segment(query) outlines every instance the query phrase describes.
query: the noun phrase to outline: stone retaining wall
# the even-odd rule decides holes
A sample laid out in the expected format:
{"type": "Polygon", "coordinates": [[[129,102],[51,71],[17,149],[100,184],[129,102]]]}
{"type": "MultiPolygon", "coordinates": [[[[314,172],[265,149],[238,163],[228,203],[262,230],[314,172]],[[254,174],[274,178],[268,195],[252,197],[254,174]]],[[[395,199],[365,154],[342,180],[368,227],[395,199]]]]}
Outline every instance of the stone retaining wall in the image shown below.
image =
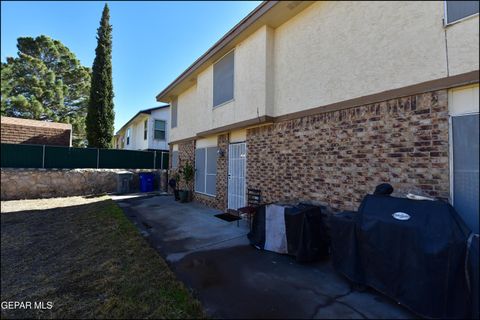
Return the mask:
{"type": "MultiPolygon", "coordinates": [[[[114,193],[117,189],[117,173],[126,169],[31,169],[1,168],[1,200],[31,199],[99,194],[106,193],[114,193]]],[[[128,169],[127,171],[134,172],[133,179],[130,183],[130,191],[139,191],[139,172],[152,172],[156,174],[154,190],[159,191],[159,190],[166,191],[167,175],[166,170],[136,169],[128,169]]]]}

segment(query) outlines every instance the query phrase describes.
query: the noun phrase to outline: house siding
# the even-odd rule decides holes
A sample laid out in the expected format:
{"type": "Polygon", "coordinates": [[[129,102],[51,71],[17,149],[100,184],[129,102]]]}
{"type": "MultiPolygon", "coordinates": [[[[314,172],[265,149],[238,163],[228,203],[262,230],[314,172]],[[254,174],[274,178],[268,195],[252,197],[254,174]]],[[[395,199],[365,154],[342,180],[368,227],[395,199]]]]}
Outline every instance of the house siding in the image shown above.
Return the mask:
{"type": "Polygon", "coordinates": [[[147,150],[151,149],[156,150],[168,150],[168,143],[170,136],[170,107],[166,107],[156,110],[152,110],[150,114],[142,113],[133,119],[128,125],[117,132],[115,143],[119,149],[132,150],[147,150]],[[165,133],[165,140],[158,140],[154,139],[154,120],[162,120],[166,122],[165,133]],[[147,139],[144,138],[144,121],[147,120],[147,139]],[[131,128],[130,144],[127,144],[127,132],[128,128],[131,128]],[[124,139],[124,143],[122,143],[122,139],[124,139]]]}
{"type": "Polygon", "coordinates": [[[263,200],[267,202],[312,200],[322,202],[333,208],[345,210],[355,210],[365,194],[372,193],[376,185],[385,182],[392,184],[397,194],[418,193],[443,198],[449,198],[448,117],[447,90],[441,90],[342,110],[305,117],[247,130],[247,187],[262,189],[263,200]]]}
{"type": "MultiPolygon", "coordinates": [[[[210,196],[194,192],[193,196],[194,200],[211,207],[223,210],[227,207],[227,192],[228,170],[228,154],[229,134],[225,134],[217,136],[217,147],[225,152],[223,157],[217,157],[216,193],[216,196],[210,196]]],[[[174,150],[179,152],[179,169],[171,169],[171,174],[178,172],[184,166],[186,162],[190,162],[193,166],[195,162],[195,149],[198,141],[193,139],[179,143],[174,146],[170,145],[170,164],[172,155],[174,150]]],[[[181,182],[179,186],[180,189],[188,189],[193,190],[195,183],[194,182],[188,187],[183,180],[181,175],[181,182]]]]}
{"type": "Polygon", "coordinates": [[[199,132],[266,115],[266,105],[270,105],[269,110],[273,109],[273,103],[266,99],[273,96],[273,81],[266,82],[273,79],[272,70],[266,71],[273,48],[273,30],[265,25],[237,46],[234,51],[234,99],[219,106],[213,107],[213,65],[210,66],[197,77],[196,82],[188,89],[178,96],[177,112],[178,126],[171,129],[171,141],[175,141],[193,137],[199,132]]]}
{"type": "Polygon", "coordinates": [[[448,91],[461,86],[478,84],[479,14],[452,25],[444,26],[444,2],[372,1],[358,2],[317,1],[285,22],[274,27],[264,25],[235,45],[235,100],[216,108],[211,107],[213,65],[207,66],[191,81],[192,85],[178,94],[179,124],[172,132],[172,141],[193,140],[215,133],[222,135],[225,157],[217,165],[217,197],[195,196],[198,201],[220,209],[226,209],[228,193],[228,143],[238,139],[232,129],[246,130],[247,158],[247,188],[261,189],[264,202],[314,200],[340,210],[356,209],[362,197],[383,182],[392,183],[396,195],[404,196],[408,192],[449,199],[450,184],[448,91]]]}
{"type": "Polygon", "coordinates": [[[178,105],[179,125],[172,130],[172,141],[195,137],[199,133],[264,116],[279,117],[306,110],[443,78],[478,70],[479,66],[478,15],[449,26],[444,26],[444,2],[378,1],[353,2],[347,1],[319,1],[312,4],[278,27],[263,26],[235,46],[235,91],[234,100],[217,108],[212,108],[213,82],[213,66],[209,66],[197,76],[191,87],[178,95],[178,105]]]}
{"type": "Polygon", "coordinates": [[[152,111],[149,117],[148,122],[148,149],[164,150],[168,150],[168,144],[170,133],[170,108],[164,108],[152,111]],[[165,131],[166,129],[165,136],[165,140],[156,140],[154,137],[154,128],[155,120],[162,120],[166,122],[165,131]]]}
{"type": "MultiPolygon", "coordinates": [[[[403,196],[408,192],[449,199],[449,122],[447,89],[422,94],[393,99],[373,104],[359,106],[344,110],[322,113],[252,128],[246,129],[247,161],[247,188],[261,189],[264,202],[289,201],[317,201],[337,210],[352,210],[357,208],[364,195],[372,192],[378,184],[385,182],[392,184],[397,195],[403,196]]],[[[228,145],[235,139],[232,131],[218,136],[217,147],[224,151],[224,156],[217,158],[216,197],[194,193],[194,200],[221,210],[227,209],[228,193],[228,145]]],[[[187,159],[194,163],[196,140],[191,140],[177,144],[181,168],[187,159]]],[[[183,182],[180,188],[186,188],[183,182]]]]}

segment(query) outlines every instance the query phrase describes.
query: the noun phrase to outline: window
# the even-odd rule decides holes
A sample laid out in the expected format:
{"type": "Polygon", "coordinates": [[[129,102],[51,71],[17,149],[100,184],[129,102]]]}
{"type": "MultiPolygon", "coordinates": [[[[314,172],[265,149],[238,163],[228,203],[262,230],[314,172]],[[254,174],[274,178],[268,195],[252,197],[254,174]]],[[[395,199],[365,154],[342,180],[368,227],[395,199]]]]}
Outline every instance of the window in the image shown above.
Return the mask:
{"type": "Polygon", "coordinates": [[[213,77],[213,105],[214,107],[231,100],[234,98],[234,53],[233,51],[224,56],[224,57],[214,64],[213,77]]]}
{"type": "Polygon", "coordinates": [[[478,215],[479,201],[479,113],[452,117],[451,127],[452,125],[453,155],[453,197],[454,207],[474,233],[479,233],[479,217],[478,215]]]}
{"type": "Polygon", "coordinates": [[[209,147],[205,148],[196,149],[195,154],[195,191],[201,193],[213,196],[217,195],[216,194],[216,187],[217,153],[218,147],[209,147]]]}
{"type": "Polygon", "coordinates": [[[177,127],[177,109],[178,99],[176,98],[172,101],[171,106],[171,128],[173,128],[177,127]]]}
{"type": "Polygon", "coordinates": [[[144,140],[147,140],[148,132],[148,119],[144,121],[144,140]]]}
{"type": "Polygon", "coordinates": [[[179,156],[178,151],[173,151],[172,154],[172,168],[178,168],[179,156]]]}
{"type": "Polygon", "coordinates": [[[161,120],[155,120],[154,129],[154,139],[159,140],[165,140],[165,121],[161,120]]]}
{"type": "Polygon", "coordinates": [[[479,1],[446,1],[446,9],[445,7],[446,13],[446,24],[452,23],[459,20],[472,15],[479,13],[479,1]]]}
{"type": "Polygon", "coordinates": [[[450,150],[449,154],[450,158],[450,193],[452,204],[457,212],[470,229],[472,231],[478,234],[480,226],[478,209],[480,204],[479,199],[480,174],[479,165],[480,143],[479,126],[480,122],[479,113],[480,108],[479,103],[479,86],[477,84],[468,86],[454,88],[449,90],[448,95],[448,105],[450,117],[450,150]]]}
{"type": "Polygon", "coordinates": [[[127,131],[127,140],[126,144],[129,145],[130,143],[131,128],[128,128],[127,131]]]}

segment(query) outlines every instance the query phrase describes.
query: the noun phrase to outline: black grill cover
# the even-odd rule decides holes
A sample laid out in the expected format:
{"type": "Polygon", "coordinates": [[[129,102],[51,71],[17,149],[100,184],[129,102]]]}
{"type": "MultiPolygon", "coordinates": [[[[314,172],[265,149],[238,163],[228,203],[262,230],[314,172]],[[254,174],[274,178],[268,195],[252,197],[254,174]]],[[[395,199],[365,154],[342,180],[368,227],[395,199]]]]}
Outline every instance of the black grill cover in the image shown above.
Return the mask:
{"type": "Polygon", "coordinates": [[[466,244],[470,232],[451,205],[442,201],[414,200],[383,196],[366,195],[360,206],[358,213],[346,212],[333,216],[331,220],[331,232],[333,263],[336,269],[355,282],[372,287],[397,301],[420,315],[433,318],[456,317],[467,317],[471,315],[470,300],[465,273],[466,244]],[[391,215],[396,212],[403,212],[410,215],[410,220],[397,220],[391,215]]]}
{"type": "MultiPolygon", "coordinates": [[[[322,257],[327,256],[329,252],[329,238],[327,229],[321,211],[320,207],[301,203],[295,206],[285,205],[284,212],[288,254],[294,256],[298,262],[308,262],[317,260],[322,257]]],[[[252,229],[248,236],[251,244],[261,249],[264,249],[265,241],[265,211],[266,205],[262,205],[257,208],[252,225],[252,229]]]]}

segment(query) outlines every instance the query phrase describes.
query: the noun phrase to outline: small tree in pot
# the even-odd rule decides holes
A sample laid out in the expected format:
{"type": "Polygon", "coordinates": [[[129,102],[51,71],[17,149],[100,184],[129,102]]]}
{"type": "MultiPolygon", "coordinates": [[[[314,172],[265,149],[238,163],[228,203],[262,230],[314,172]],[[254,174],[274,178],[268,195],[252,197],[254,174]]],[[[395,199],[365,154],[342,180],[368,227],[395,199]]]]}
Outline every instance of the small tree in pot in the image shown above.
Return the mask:
{"type": "Polygon", "coordinates": [[[186,202],[191,201],[192,196],[191,185],[192,182],[194,177],[194,169],[190,161],[186,161],[185,165],[183,167],[182,173],[185,184],[186,189],[180,191],[180,202],[186,202]]]}
{"type": "Polygon", "coordinates": [[[180,183],[180,175],[178,172],[174,172],[172,176],[172,179],[169,180],[169,185],[172,189],[174,193],[174,197],[175,201],[178,201],[179,199],[179,188],[178,190],[180,183]]]}

